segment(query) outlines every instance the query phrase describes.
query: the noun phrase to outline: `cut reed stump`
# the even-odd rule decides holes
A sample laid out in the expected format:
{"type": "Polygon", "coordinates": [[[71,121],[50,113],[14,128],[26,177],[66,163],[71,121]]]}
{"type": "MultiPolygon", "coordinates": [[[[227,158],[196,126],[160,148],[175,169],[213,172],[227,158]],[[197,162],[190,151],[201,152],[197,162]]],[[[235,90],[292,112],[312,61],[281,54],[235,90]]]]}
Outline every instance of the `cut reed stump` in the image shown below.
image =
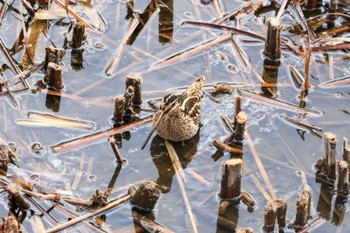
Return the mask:
{"type": "Polygon", "coordinates": [[[335,180],[336,176],[336,137],[333,133],[329,132],[326,132],[324,135],[324,148],[325,156],[323,168],[324,173],[327,175],[328,179],[333,180],[335,180]]]}
{"type": "Polygon", "coordinates": [[[141,105],[143,101],[142,102],[141,84],[141,75],[138,73],[130,73],[125,79],[126,91],[130,85],[134,90],[134,95],[132,101],[133,105],[141,105]]]}
{"type": "Polygon", "coordinates": [[[267,232],[271,232],[274,231],[276,223],[277,223],[280,230],[285,227],[286,223],[286,221],[287,203],[285,199],[280,198],[267,204],[264,209],[264,223],[263,230],[267,232]]]}
{"type": "Polygon", "coordinates": [[[57,90],[59,90],[63,89],[62,78],[62,66],[53,62],[49,62],[47,70],[47,77],[48,85],[52,87],[57,90]]]}
{"type": "Polygon", "coordinates": [[[60,64],[65,54],[65,50],[62,48],[55,48],[52,46],[48,46],[47,48],[46,46],[46,50],[44,64],[45,71],[48,67],[48,64],[51,62],[58,64],[60,64]]]}
{"type": "Polygon", "coordinates": [[[311,203],[312,199],[312,194],[311,190],[304,190],[298,195],[296,203],[297,207],[296,212],[296,216],[294,224],[296,228],[300,228],[306,225],[307,222],[310,218],[311,203]]]}
{"type": "MultiPolygon", "coordinates": [[[[350,164],[350,147],[348,146],[348,142],[347,138],[344,137],[343,140],[343,155],[342,155],[344,162],[345,160],[348,164],[349,166],[350,164]]],[[[350,179],[350,170],[349,172],[349,181],[350,179]]],[[[350,167],[347,168],[350,169],[350,167]]]]}
{"type": "Polygon", "coordinates": [[[125,102],[125,97],[116,97],[113,99],[114,105],[114,114],[112,120],[116,123],[122,123],[123,121],[125,110],[125,106],[126,100],[125,102]]]}
{"type": "Polygon", "coordinates": [[[129,201],[137,208],[147,211],[153,211],[158,200],[161,194],[159,185],[157,183],[148,180],[148,181],[143,182],[136,191],[131,200],[129,201]]]}
{"type": "Polygon", "coordinates": [[[242,167],[242,160],[240,159],[231,159],[222,163],[222,175],[221,186],[220,197],[223,199],[227,200],[235,198],[240,196],[241,194],[241,189],[242,167]]]}
{"type": "Polygon", "coordinates": [[[131,108],[133,104],[134,90],[135,89],[131,86],[130,86],[126,88],[124,96],[125,100],[125,111],[129,111],[130,110],[131,112],[131,108]]]}
{"type": "Polygon", "coordinates": [[[240,142],[244,140],[245,127],[247,120],[248,119],[246,114],[242,111],[241,111],[236,115],[235,119],[236,125],[235,131],[235,135],[234,140],[240,142]]]}
{"type": "Polygon", "coordinates": [[[348,194],[349,188],[349,176],[348,163],[345,161],[339,161],[338,164],[338,176],[337,181],[338,179],[337,186],[338,192],[345,193],[343,194],[348,194]]]}
{"type": "Polygon", "coordinates": [[[81,47],[82,46],[84,41],[86,38],[85,28],[85,24],[81,23],[82,22],[77,22],[73,29],[73,33],[72,38],[71,45],[73,49],[77,49],[81,47]]]}
{"type": "Polygon", "coordinates": [[[276,220],[276,206],[274,202],[269,202],[264,208],[264,223],[263,230],[267,232],[273,232],[275,228],[276,220]]]}
{"type": "Polygon", "coordinates": [[[269,58],[273,60],[279,59],[281,57],[280,38],[280,33],[282,28],[280,20],[277,18],[270,18],[268,19],[267,20],[267,34],[265,42],[265,47],[264,54],[269,58]]]}

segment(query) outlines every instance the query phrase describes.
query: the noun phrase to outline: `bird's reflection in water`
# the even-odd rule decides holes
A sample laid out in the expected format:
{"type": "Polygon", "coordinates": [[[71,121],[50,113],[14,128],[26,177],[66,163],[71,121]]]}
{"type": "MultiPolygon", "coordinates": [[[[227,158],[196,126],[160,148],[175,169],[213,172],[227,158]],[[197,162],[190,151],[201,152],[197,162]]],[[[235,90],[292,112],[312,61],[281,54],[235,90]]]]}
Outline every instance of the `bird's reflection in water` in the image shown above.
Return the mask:
{"type": "MultiPolygon", "coordinates": [[[[150,148],[152,159],[158,171],[159,176],[156,182],[161,188],[161,193],[168,193],[171,189],[172,182],[175,171],[173,167],[172,163],[167,150],[164,139],[157,135],[153,139],[150,148]]],[[[185,169],[189,163],[190,163],[194,156],[197,151],[197,145],[199,141],[200,135],[199,137],[199,130],[196,135],[190,139],[182,142],[172,142],[180,162],[183,169],[185,169]]]]}

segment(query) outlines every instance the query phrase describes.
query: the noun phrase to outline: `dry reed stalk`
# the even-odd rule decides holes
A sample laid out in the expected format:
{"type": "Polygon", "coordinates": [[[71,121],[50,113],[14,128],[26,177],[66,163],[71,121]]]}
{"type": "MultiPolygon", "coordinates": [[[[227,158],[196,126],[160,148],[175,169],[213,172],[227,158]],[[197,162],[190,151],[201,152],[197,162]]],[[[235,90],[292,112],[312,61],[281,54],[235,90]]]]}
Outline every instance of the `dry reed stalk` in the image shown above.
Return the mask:
{"type": "Polygon", "coordinates": [[[115,134],[124,132],[129,130],[146,124],[150,122],[151,122],[151,117],[147,117],[140,120],[135,121],[129,124],[107,130],[84,136],[83,137],[64,142],[57,145],[52,146],[53,151],[56,153],[60,153],[69,151],[79,147],[81,147],[89,144],[109,137],[115,134]]]}
{"type": "Polygon", "coordinates": [[[52,233],[60,231],[68,228],[87,219],[97,215],[103,212],[111,209],[118,206],[131,199],[132,195],[130,193],[126,195],[119,198],[119,199],[112,201],[105,206],[102,207],[92,212],[90,212],[70,220],[70,221],[63,223],[57,225],[46,231],[46,233],[52,233]]]}
{"type": "Polygon", "coordinates": [[[218,0],[212,0],[214,8],[218,16],[221,18],[223,15],[220,5],[218,0]]]}
{"type": "Polygon", "coordinates": [[[29,121],[23,120],[22,121],[18,120],[17,119],[16,124],[28,124],[32,123],[34,124],[36,123],[44,125],[42,126],[47,126],[64,127],[78,129],[87,130],[91,130],[95,129],[96,124],[92,122],[83,120],[77,120],[59,116],[49,114],[45,114],[36,112],[29,112],[28,115],[29,121]]]}
{"type": "Polygon", "coordinates": [[[264,197],[265,198],[267,202],[269,202],[273,201],[271,197],[268,192],[266,192],[265,188],[263,186],[254,174],[253,175],[252,173],[248,175],[249,177],[253,182],[264,197]]]}
{"type": "Polygon", "coordinates": [[[182,26],[188,24],[188,25],[201,26],[213,28],[220,29],[226,31],[228,30],[236,33],[239,34],[251,37],[260,41],[265,41],[265,37],[259,35],[252,32],[247,31],[236,28],[218,24],[209,23],[205,22],[189,21],[184,21],[182,24],[182,26]]]}
{"type": "Polygon", "coordinates": [[[149,68],[146,72],[152,71],[166,67],[174,64],[178,62],[183,61],[201,53],[206,51],[213,46],[217,45],[228,40],[232,37],[232,33],[227,33],[225,34],[220,36],[214,39],[212,39],[201,44],[202,45],[197,45],[188,49],[185,51],[172,56],[162,61],[157,63],[149,68]]]}
{"type": "Polygon", "coordinates": [[[314,130],[321,132],[323,131],[322,128],[319,127],[312,124],[306,123],[307,122],[302,122],[293,118],[287,117],[289,116],[281,115],[280,116],[281,118],[286,121],[298,127],[305,129],[309,131],[314,130]]]}
{"type": "Polygon", "coordinates": [[[187,168],[186,171],[189,174],[196,180],[201,183],[208,187],[209,187],[213,186],[213,183],[205,177],[203,177],[203,176],[192,169],[191,168],[187,168]]]}
{"type": "Polygon", "coordinates": [[[249,98],[260,102],[272,106],[285,109],[286,110],[298,113],[305,114],[309,114],[313,116],[321,116],[322,114],[321,112],[316,110],[304,108],[301,108],[297,105],[291,103],[285,102],[278,100],[272,99],[258,95],[258,94],[245,90],[240,90],[240,91],[244,97],[245,96],[249,98]]]}
{"type": "Polygon", "coordinates": [[[249,57],[247,55],[238,44],[234,38],[235,37],[231,37],[231,41],[233,45],[233,47],[239,56],[237,57],[241,60],[236,59],[236,57],[235,55],[234,57],[236,60],[236,63],[240,65],[243,71],[246,71],[244,72],[249,73],[251,70],[251,65],[249,59],[249,57]]]}
{"type": "Polygon", "coordinates": [[[108,139],[109,143],[110,143],[117,160],[118,163],[121,164],[125,163],[126,161],[126,160],[122,158],[122,157],[115,139],[114,136],[110,136],[108,139]]]}
{"type": "Polygon", "coordinates": [[[252,140],[248,131],[247,129],[246,134],[246,139],[248,143],[249,147],[254,158],[261,174],[263,179],[264,180],[267,187],[273,200],[275,200],[277,199],[275,190],[274,189],[268,177],[265,169],[257,152],[252,142],[252,140]]]}
{"type": "Polygon", "coordinates": [[[8,0],[4,0],[3,3],[3,4],[0,10],[0,24],[1,24],[7,10],[8,6],[8,0]]]}
{"type": "Polygon", "coordinates": [[[187,211],[189,215],[190,220],[193,232],[198,233],[198,231],[195,219],[193,215],[189,200],[184,186],[183,179],[185,180],[185,176],[182,167],[175,150],[172,144],[167,140],[165,140],[165,144],[169,154],[170,159],[171,158],[176,177],[181,190],[182,195],[184,200],[187,211]]]}
{"type": "Polygon", "coordinates": [[[174,167],[176,168],[175,171],[179,172],[181,178],[186,182],[187,182],[184,170],[183,169],[180,161],[173,145],[169,140],[164,140],[169,156],[174,167]]]}
{"type": "Polygon", "coordinates": [[[350,77],[348,76],[345,77],[336,79],[327,81],[320,84],[319,83],[319,87],[324,88],[330,88],[341,87],[345,85],[349,85],[350,83],[350,77]]]}
{"type": "Polygon", "coordinates": [[[112,75],[113,71],[117,68],[120,61],[121,57],[124,47],[126,44],[126,42],[130,36],[136,28],[140,22],[139,21],[137,18],[133,18],[128,29],[123,38],[121,43],[119,45],[115,54],[107,68],[105,72],[106,75],[108,76],[112,75]]]}

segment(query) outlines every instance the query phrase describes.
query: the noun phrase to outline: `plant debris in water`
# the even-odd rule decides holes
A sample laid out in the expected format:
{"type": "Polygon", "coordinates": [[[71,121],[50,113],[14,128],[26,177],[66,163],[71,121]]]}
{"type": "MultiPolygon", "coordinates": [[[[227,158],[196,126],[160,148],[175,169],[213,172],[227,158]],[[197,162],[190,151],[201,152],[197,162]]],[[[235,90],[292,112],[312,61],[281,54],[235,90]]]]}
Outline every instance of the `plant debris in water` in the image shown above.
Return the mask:
{"type": "MultiPolygon", "coordinates": [[[[350,155],[346,137],[349,137],[349,91],[350,7],[348,1],[282,1],[255,0],[247,2],[218,0],[83,1],[44,0],[10,1],[5,0],[0,2],[0,179],[2,202],[0,232],[55,232],[72,228],[77,231],[102,232],[146,231],[157,232],[259,232],[263,229],[276,229],[276,219],[281,230],[303,232],[348,232],[349,161],[350,155]],[[158,135],[149,138],[152,143],[142,145],[152,127],[150,123],[154,110],[149,109],[147,102],[181,94],[200,74],[207,78],[201,94],[201,125],[195,136],[181,143],[164,140],[158,135]],[[130,186],[143,187],[146,183],[157,188],[155,199],[148,190],[136,193],[130,186]],[[124,203],[130,200],[134,206],[136,198],[139,206],[152,206],[138,210],[124,203]],[[295,184],[297,172],[302,174],[302,184],[295,184]],[[337,145],[337,137],[344,138],[342,148],[337,145]]],[[[182,101],[178,108],[191,109],[191,101],[182,101]]],[[[161,126],[165,128],[174,123],[170,121],[161,126]]]]}

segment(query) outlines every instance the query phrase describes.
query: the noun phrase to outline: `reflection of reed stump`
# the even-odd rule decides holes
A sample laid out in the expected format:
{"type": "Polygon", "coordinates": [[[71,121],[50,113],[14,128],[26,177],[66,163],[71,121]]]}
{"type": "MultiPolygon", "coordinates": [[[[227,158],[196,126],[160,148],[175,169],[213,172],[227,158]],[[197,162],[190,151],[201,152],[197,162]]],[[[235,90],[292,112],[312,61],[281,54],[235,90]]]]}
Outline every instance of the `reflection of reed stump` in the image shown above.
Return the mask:
{"type": "Polygon", "coordinates": [[[142,210],[151,211],[154,209],[157,202],[161,194],[160,189],[158,184],[152,181],[145,181],[138,188],[130,201],[131,203],[142,210]]]}

